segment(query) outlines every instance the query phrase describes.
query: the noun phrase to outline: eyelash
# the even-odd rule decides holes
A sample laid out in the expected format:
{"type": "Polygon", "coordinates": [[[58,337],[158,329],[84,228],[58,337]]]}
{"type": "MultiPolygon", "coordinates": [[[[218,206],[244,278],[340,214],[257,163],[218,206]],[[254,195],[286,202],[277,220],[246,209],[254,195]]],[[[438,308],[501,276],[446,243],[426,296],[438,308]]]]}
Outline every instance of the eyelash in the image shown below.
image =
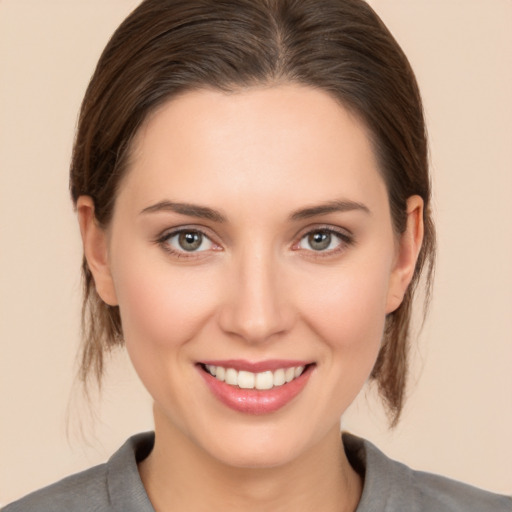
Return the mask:
{"type": "MultiPolygon", "coordinates": [[[[292,245],[292,249],[298,251],[303,250],[310,253],[310,257],[320,258],[332,256],[344,251],[350,246],[355,244],[354,237],[345,231],[338,230],[331,227],[324,226],[320,226],[312,229],[311,228],[301,234],[297,242],[292,245]],[[336,237],[339,241],[336,248],[327,251],[323,250],[316,251],[313,249],[301,249],[300,245],[308,236],[320,233],[336,237]]],[[[156,239],[156,243],[162,247],[165,251],[178,258],[197,258],[199,254],[206,252],[211,249],[199,251],[195,251],[177,250],[170,245],[170,240],[182,234],[197,234],[203,237],[201,244],[206,240],[215,247],[219,247],[206,232],[198,228],[180,228],[175,230],[165,232],[156,239]]],[[[219,251],[223,249],[212,249],[219,251]]]]}

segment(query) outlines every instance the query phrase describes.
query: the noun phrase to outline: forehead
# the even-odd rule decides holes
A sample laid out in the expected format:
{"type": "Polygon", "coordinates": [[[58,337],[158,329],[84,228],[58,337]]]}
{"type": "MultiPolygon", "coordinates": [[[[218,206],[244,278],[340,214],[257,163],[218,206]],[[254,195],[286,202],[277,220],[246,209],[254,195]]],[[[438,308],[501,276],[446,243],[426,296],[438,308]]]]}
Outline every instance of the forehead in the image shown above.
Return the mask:
{"type": "Polygon", "coordinates": [[[375,156],[366,128],[358,119],[326,92],[299,85],[284,85],[274,87],[246,89],[231,93],[214,90],[200,90],[188,92],[170,100],[148,118],[136,137],[127,176],[121,189],[136,190],[144,201],[160,200],[165,194],[173,197],[179,193],[181,200],[210,202],[213,194],[217,198],[241,197],[280,201],[285,194],[303,202],[324,201],[328,193],[339,196],[351,195],[353,200],[371,200],[372,193],[381,194],[383,186],[375,156]]]}

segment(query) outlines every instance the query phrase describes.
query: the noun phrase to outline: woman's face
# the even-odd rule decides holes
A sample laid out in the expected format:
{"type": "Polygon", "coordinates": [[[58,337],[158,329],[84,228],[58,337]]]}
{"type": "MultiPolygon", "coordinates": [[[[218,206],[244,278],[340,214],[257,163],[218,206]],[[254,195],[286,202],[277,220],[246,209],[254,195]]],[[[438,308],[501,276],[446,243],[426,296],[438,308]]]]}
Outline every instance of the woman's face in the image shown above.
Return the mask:
{"type": "MultiPolygon", "coordinates": [[[[155,400],[157,434],[181,437],[192,448],[230,465],[259,467],[278,465],[302,456],[338,431],[340,417],[367,380],[378,354],[386,315],[398,307],[411,274],[410,265],[415,253],[393,233],[386,189],[364,126],[326,93],[306,87],[288,85],[270,88],[254,88],[230,94],[207,90],[186,93],[162,106],[146,123],[136,138],[131,164],[116,201],[112,222],[105,234],[108,253],[105,268],[94,270],[99,292],[107,302],[119,305],[126,345],[136,371],[155,400]]],[[[412,205],[409,217],[420,218],[421,204],[412,205]]]]}

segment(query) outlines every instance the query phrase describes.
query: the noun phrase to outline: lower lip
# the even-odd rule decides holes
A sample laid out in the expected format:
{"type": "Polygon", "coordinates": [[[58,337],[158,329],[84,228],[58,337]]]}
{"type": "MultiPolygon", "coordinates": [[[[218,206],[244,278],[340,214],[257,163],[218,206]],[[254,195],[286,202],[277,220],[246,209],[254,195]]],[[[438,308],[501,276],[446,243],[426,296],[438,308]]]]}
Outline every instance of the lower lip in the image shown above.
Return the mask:
{"type": "Polygon", "coordinates": [[[202,367],[198,367],[200,372],[209,388],[216,397],[225,405],[238,412],[249,414],[258,415],[269,414],[277,411],[293,400],[304,388],[310,377],[313,367],[313,365],[307,366],[300,377],[296,378],[290,382],[267,390],[244,389],[221,382],[206,371],[202,367]]]}

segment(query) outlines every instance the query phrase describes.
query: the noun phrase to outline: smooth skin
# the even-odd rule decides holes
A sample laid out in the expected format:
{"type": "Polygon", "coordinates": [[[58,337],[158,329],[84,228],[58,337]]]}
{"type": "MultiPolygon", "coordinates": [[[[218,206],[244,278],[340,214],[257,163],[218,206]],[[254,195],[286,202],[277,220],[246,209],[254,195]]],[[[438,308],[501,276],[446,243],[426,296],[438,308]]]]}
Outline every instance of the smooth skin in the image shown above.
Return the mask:
{"type": "Polygon", "coordinates": [[[150,116],[136,137],[129,169],[121,184],[110,225],[104,230],[95,222],[93,201],[84,195],[78,199],[78,213],[85,252],[99,295],[109,305],[119,305],[126,347],[138,375],[154,399],[156,443],[152,454],[138,466],[155,511],[257,510],[288,511],[355,511],[363,485],[344,454],[339,431],[339,419],[366,382],[379,352],[386,315],[398,308],[412,277],[423,234],[421,197],[409,197],[407,227],[403,235],[393,232],[387,192],[366,130],[362,123],[325,92],[298,85],[248,88],[230,94],[213,90],[192,91],[171,100],[150,116]],[[198,361],[240,359],[255,362],[271,359],[305,360],[315,364],[303,392],[275,413],[259,415],[245,414],[228,408],[211,393],[199,372],[198,361]]]}

